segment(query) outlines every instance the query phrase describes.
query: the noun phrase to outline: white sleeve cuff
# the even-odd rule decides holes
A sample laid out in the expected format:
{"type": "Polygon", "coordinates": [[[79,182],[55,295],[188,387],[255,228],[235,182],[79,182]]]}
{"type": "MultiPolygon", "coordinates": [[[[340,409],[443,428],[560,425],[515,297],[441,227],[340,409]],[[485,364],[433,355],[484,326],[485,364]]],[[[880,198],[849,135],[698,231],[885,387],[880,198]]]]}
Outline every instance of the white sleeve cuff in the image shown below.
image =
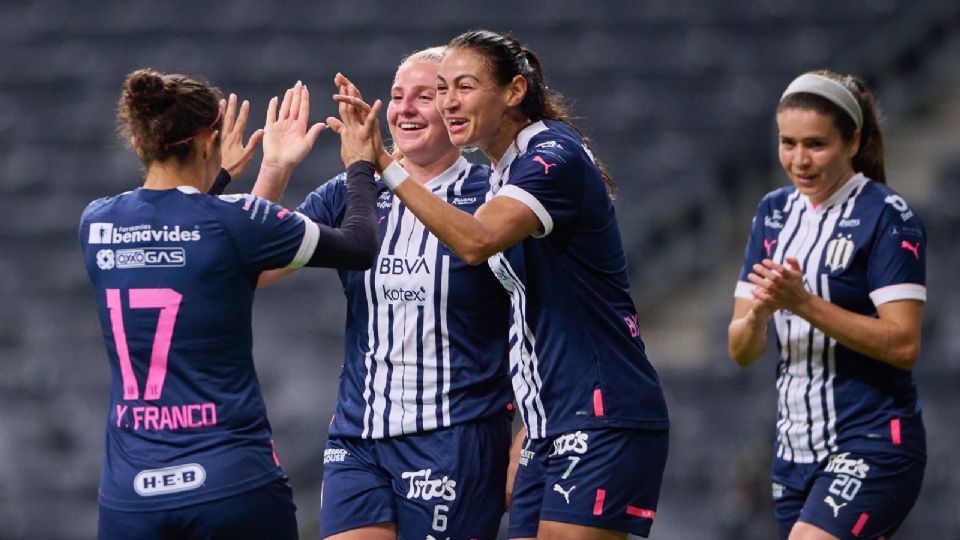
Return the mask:
{"type": "Polygon", "coordinates": [[[536,238],[540,238],[548,236],[552,231],[554,223],[549,213],[539,201],[532,195],[521,188],[511,184],[507,184],[498,191],[496,197],[503,196],[512,198],[519,201],[524,204],[532,210],[541,222],[543,229],[542,233],[537,231],[531,235],[536,238]]]}
{"type": "Polygon", "coordinates": [[[317,246],[319,235],[319,229],[316,223],[300,212],[293,212],[299,216],[305,227],[303,238],[300,246],[292,261],[285,267],[289,269],[298,269],[304,266],[311,258],[317,246]]]}
{"type": "Polygon", "coordinates": [[[918,300],[926,303],[926,289],[924,285],[907,283],[883,287],[870,292],[869,295],[875,306],[893,301],[902,300],[918,300]]]}
{"type": "Polygon", "coordinates": [[[752,293],[754,286],[752,283],[742,281],[738,281],[735,288],[734,297],[739,298],[751,300],[754,298],[752,293]]]}

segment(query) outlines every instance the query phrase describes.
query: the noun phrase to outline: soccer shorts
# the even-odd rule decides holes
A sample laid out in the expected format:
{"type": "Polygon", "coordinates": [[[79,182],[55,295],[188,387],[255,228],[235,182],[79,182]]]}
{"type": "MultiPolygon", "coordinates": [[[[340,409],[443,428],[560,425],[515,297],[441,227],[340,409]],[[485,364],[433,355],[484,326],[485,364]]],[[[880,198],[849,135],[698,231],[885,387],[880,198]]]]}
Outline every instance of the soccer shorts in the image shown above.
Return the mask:
{"type": "Polygon", "coordinates": [[[429,432],[375,440],[338,438],[329,440],[325,450],[320,522],[321,537],[379,523],[396,523],[399,538],[448,538],[495,539],[504,509],[506,473],[511,437],[511,420],[508,414],[497,414],[486,419],[429,432]]]}
{"type": "Polygon", "coordinates": [[[604,529],[622,531],[645,537],[649,534],[656,512],[668,448],[668,430],[592,429],[570,432],[551,438],[524,441],[509,513],[509,534],[511,538],[536,536],[541,519],[604,529]]]}
{"type": "Polygon", "coordinates": [[[775,513],[778,521],[780,538],[786,539],[796,521],[809,523],[839,538],[862,538],[866,539],[889,538],[902,523],[918,498],[925,467],[925,460],[898,453],[884,452],[845,451],[833,454],[818,464],[798,464],[778,459],[774,461],[773,491],[775,513]]]}
{"type": "Polygon", "coordinates": [[[295,507],[291,490],[285,478],[279,478],[270,483],[240,494],[208,502],[175,509],[154,511],[122,511],[99,506],[98,540],[216,540],[296,540],[298,536],[295,507]]]}

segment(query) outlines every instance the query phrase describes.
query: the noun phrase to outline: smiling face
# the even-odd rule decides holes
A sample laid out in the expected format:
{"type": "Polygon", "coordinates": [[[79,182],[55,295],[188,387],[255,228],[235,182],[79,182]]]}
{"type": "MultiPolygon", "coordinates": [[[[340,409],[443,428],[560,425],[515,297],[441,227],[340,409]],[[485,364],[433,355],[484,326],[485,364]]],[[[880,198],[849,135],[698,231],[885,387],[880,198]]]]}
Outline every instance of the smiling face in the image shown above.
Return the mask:
{"type": "Polygon", "coordinates": [[[493,161],[499,160],[519,129],[517,117],[519,100],[515,95],[515,89],[497,84],[483,58],[471,50],[460,48],[448,48],[441,63],[437,78],[438,105],[452,143],[460,147],[469,146],[478,147],[493,161]]]}
{"type": "Polygon", "coordinates": [[[852,141],[845,141],[835,124],[832,116],[803,108],[786,108],[777,113],[777,121],[779,132],[779,157],[781,164],[791,181],[801,193],[809,197],[814,204],[822,203],[832,195],[854,175],[852,160],[859,146],[859,131],[855,132],[852,141]]]}
{"type": "Polygon", "coordinates": [[[430,61],[403,63],[398,70],[391,91],[391,98],[387,108],[387,117],[390,133],[397,147],[407,159],[425,166],[438,159],[438,157],[456,150],[451,142],[438,109],[436,99],[437,92],[436,87],[438,64],[430,61]]]}

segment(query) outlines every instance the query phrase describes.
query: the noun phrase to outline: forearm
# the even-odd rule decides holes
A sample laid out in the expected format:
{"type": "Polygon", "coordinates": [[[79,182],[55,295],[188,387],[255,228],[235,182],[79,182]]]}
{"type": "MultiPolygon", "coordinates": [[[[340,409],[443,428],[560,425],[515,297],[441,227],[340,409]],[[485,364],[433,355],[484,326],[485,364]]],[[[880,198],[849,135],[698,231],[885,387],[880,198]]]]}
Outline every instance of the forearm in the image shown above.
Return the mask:
{"type": "Polygon", "coordinates": [[[811,295],[809,299],[794,310],[795,314],[803,318],[816,328],[846,347],[874,359],[901,369],[910,370],[915,363],[919,352],[919,318],[915,324],[909,323],[912,319],[898,318],[894,320],[874,317],[858,314],[831,303],[816,295],[811,295]]]}
{"type": "Polygon", "coordinates": [[[294,168],[281,166],[264,161],[261,166],[257,179],[252,190],[252,194],[268,200],[275,203],[279,202],[282,196],[294,168]]]}
{"type": "Polygon", "coordinates": [[[742,367],[750,365],[762,355],[766,348],[767,340],[767,330],[769,317],[760,317],[754,309],[750,308],[740,316],[735,316],[728,327],[728,353],[735,362],[742,367]]]}
{"type": "Polygon", "coordinates": [[[438,239],[464,261],[472,265],[480,264],[503,248],[496,245],[494,232],[473,215],[446,203],[420,184],[413,181],[403,181],[394,191],[396,195],[438,239]]]}
{"type": "Polygon", "coordinates": [[[348,168],[346,181],[347,201],[344,217],[339,228],[333,228],[322,225],[319,228],[320,235],[315,252],[306,266],[341,268],[340,269],[360,271],[370,268],[377,252],[377,227],[375,197],[376,189],[373,179],[373,165],[368,162],[356,162],[348,168]]]}

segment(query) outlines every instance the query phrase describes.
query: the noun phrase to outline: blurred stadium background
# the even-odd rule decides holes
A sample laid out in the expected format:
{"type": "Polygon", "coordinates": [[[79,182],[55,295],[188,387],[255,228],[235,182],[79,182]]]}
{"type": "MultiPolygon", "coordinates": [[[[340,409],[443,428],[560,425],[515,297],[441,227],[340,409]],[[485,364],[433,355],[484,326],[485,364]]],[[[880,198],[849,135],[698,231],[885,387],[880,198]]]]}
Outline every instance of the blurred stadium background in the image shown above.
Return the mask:
{"type": "MultiPolygon", "coordinates": [[[[430,1],[389,2],[384,0],[292,2],[0,0],[0,196],[3,201],[0,256],[0,539],[82,539],[96,537],[96,491],[102,453],[108,376],[103,348],[75,231],[81,211],[91,199],[135,188],[141,179],[139,164],[114,136],[114,104],[125,73],[142,66],[198,74],[252,102],[252,128],[261,123],[268,99],[301,78],[315,91],[314,114],[321,119],[336,110],[326,99],[336,70],[349,74],[370,97],[386,97],[396,64],[409,51],[441,43],[471,26],[512,32],[540,54],[550,84],[573,100],[574,111],[619,184],[618,214],[631,266],[632,284],[651,358],[663,378],[672,417],[671,450],[653,539],[767,539],[775,537],[768,477],[775,411],[773,358],[742,371],[726,358],[725,341],[734,285],[752,210],[763,194],[786,181],[775,159],[774,108],[788,80],[804,70],[825,67],[866,77],[883,108],[889,179],[925,220],[929,235],[928,300],[921,360],[916,370],[929,436],[929,464],[921,497],[898,539],[960,539],[960,332],[957,236],[960,227],[960,6],[956,0],[792,0],[430,1]]],[[[293,482],[303,538],[315,538],[326,424],[333,409],[341,357],[344,302],[334,271],[307,271],[258,294],[254,325],[257,363],[281,457],[293,482]]],[[[288,188],[283,202],[290,207],[339,170],[338,140],[325,133],[288,188]]],[[[229,191],[249,190],[260,156],[229,191]]]]}

